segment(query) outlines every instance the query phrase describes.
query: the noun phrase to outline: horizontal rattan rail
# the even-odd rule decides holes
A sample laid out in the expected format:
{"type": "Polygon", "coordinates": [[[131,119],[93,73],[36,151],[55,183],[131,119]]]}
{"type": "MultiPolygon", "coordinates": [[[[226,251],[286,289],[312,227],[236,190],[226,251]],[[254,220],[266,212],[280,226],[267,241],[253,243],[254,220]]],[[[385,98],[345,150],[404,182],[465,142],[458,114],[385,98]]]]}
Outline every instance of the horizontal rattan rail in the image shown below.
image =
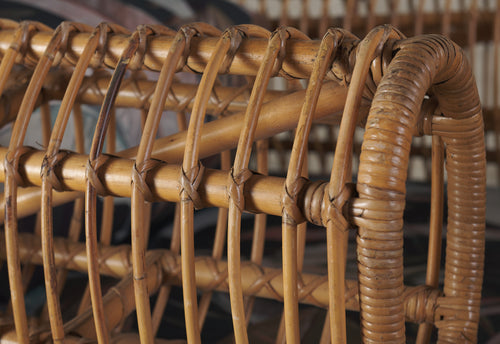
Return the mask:
{"type": "MultiPolygon", "coordinates": [[[[290,40],[286,47],[286,56],[282,63],[283,69],[288,75],[294,78],[308,78],[311,72],[315,55],[319,47],[319,41],[290,40]],[[300,50],[300,54],[295,53],[300,50]]],[[[267,39],[251,37],[242,42],[227,72],[232,74],[245,75],[255,75],[267,45],[267,39]]],[[[160,72],[162,59],[166,54],[174,41],[174,37],[164,36],[152,37],[148,43],[148,50],[144,53],[143,64],[138,64],[130,67],[131,70],[140,69],[147,69],[160,72]]],[[[208,62],[210,56],[214,50],[218,37],[192,37],[187,66],[191,71],[201,73],[208,62]]],[[[128,34],[110,33],[107,38],[107,49],[104,56],[98,58],[103,60],[105,66],[114,68],[128,41],[128,34]]],[[[52,36],[52,32],[40,31],[28,36],[29,41],[24,43],[29,45],[30,49],[27,64],[31,61],[36,60],[41,57],[52,36]]],[[[69,50],[63,64],[74,65],[88,40],[90,33],[81,33],[75,32],[68,37],[69,50]]],[[[15,30],[1,30],[0,35],[0,52],[4,53],[8,48],[14,36],[15,30]]],[[[337,77],[343,77],[341,68],[337,77]]]]}

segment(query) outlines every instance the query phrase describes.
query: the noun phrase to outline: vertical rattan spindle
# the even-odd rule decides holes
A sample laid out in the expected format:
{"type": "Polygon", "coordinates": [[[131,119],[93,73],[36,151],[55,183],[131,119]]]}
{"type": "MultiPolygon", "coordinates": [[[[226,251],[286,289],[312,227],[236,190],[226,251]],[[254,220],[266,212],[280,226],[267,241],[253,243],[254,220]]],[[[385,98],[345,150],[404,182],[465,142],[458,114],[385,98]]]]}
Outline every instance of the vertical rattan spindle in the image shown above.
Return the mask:
{"type": "MultiPolygon", "coordinates": [[[[133,56],[139,47],[141,38],[145,34],[141,31],[147,29],[143,27],[139,27],[130,37],[127,45],[122,53],[114,71],[104,100],[101,108],[93,138],[86,170],[85,215],[86,246],[88,258],[88,268],[89,286],[96,332],[99,343],[109,343],[109,334],[106,322],[102,297],[99,269],[96,216],[96,203],[97,192],[102,195],[106,193],[98,174],[98,169],[108,160],[102,154],[105,137],[113,107],[120,85],[129,64],[133,56]]],[[[144,325],[139,323],[139,328],[144,325]]],[[[139,311],[140,305],[136,305],[139,311]]]]}
{"type": "MultiPolygon", "coordinates": [[[[15,123],[13,128],[8,152],[5,158],[5,196],[6,200],[5,227],[6,242],[8,257],[7,261],[16,332],[20,343],[28,343],[28,327],[23,295],[17,238],[17,206],[16,202],[17,196],[17,187],[21,180],[18,174],[18,168],[19,160],[26,151],[22,146],[33,110],[45,79],[53,63],[58,64],[61,60],[67,48],[69,36],[72,31],[78,31],[84,26],[65,22],[54,31],[51,39],[37,65],[25,94],[15,123]]],[[[64,336],[62,326],[62,322],[56,288],[47,291],[48,307],[54,341],[61,341],[64,336]]],[[[44,272],[49,267],[48,262],[44,262],[44,272]]],[[[20,31],[29,33],[29,25],[26,31],[20,31]]],[[[46,282],[50,277],[46,274],[46,282]]],[[[46,250],[48,246],[41,246],[46,250]]],[[[7,59],[6,64],[11,61],[7,59]]],[[[29,38],[24,35],[24,39],[29,38]]]]}
{"type": "MultiPolygon", "coordinates": [[[[194,207],[198,207],[199,197],[197,189],[202,177],[204,168],[198,160],[199,156],[201,130],[204,120],[208,101],[219,70],[232,46],[232,31],[225,31],[219,40],[210,58],[201,80],[195,97],[195,101],[189,123],[180,178],[181,220],[181,253],[182,281],[185,317],[187,340],[191,343],[201,343],[198,313],[194,264],[194,238],[193,227],[194,207]]],[[[238,47],[238,43],[232,47],[238,47]]]]}
{"type": "MultiPolygon", "coordinates": [[[[284,44],[291,34],[284,28],[280,28],[270,36],[267,32],[269,41],[264,57],[259,67],[249,100],[242,129],[240,134],[234,163],[228,176],[228,196],[229,200],[228,223],[228,272],[231,277],[230,284],[231,307],[233,314],[233,325],[236,333],[239,326],[246,335],[245,307],[242,295],[240,264],[241,265],[240,248],[241,215],[244,208],[244,197],[243,190],[245,182],[251,177],[252,173],[248,168],[255,132],[265,93],[271,76],[279,70],[284,56],[284,44]]],[[[236,342],[249,342],[245,337],[245,341],[237,338],[236,342]]]]}
{"type": "MultiPolygon", "coordinates": [[[[330,68],[332,60],[336,53],[337,48],[345,34],[339,31],[328,30],[323,39],[316,57],[298,122],[286,177],[283,195],[282,225],[283,249],[283,259],[284,265],[283,274],[285,290],[289,289],[293,297],[290,301],[285,298],[289,305],[285,307],[285,319],[289,318],[290,306],[298,309],[298,292],[297,288],[298,282],[297,274],[299,270],[298,253],[298,227],[304,220],[297,203],[300,191],[303,184],[302,174],[307,157],[308,139],[317,102],[326,71],[330,68]]],[[[291,335],[296,337],[293,341],[300,341],[300,336],[297,325],[289,320],[286,322],[287,332],[287,342],[291,342],[291,335]],[[297,327],[296,332],[292,332],[291,327],[297,327]]]]}
{"type": "MultiPolygon", "coordinates": [[[[46,284],[47,293],[53,295],[54,298],[59,295],[63,281],[62,270],[59,274],[55,269],[54,258],[53,240],[52,191],[54,187],[58,190],[62,190],[61,183],[55,173],[55,168],[58,163],[65,156],[64,152],[59,152],[60,147],[71,111],[87,69],[94,54],[98,46],[99,38],[99,33],[102,27],[98,26],[91,35],[75,67],[75,69],[69,82],[58,113],[52,134],[50,138],[41,169],[42,185],[41,205],[42,221],[42,247],[45,247],[44,251],[45,273],[47,277],[46,284]]],[[[53,310],[49,300],[49,314],[51,319],[56,317],[53,312],[61,312],[57,309],[53,310]]],[[[71,233],[74,239],[77,233],[71,233]]],[[[59,334],[64,337],[64,332],[59,334]]]]}

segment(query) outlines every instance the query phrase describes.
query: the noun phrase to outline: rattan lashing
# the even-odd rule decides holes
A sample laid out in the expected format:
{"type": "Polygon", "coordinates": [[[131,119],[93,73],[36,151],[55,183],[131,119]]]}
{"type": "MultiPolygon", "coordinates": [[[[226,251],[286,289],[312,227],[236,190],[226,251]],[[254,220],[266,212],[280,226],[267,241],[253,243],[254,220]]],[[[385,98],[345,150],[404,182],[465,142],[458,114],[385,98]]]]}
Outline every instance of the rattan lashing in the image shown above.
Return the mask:
{"type": "MultiPolygon", "coordinates": [[[[473,76],[460,49],[448,39],[434,35],[407,39],[389,25],[375,28],[362,41],[344,30],[330,29],[321,41],[313,41],[294,29],[283,27],[272,33],[255,26],[239,26],[221,32],[205,24],[186,25],[177,33],[161,27],[140,26],[133,34],[120,27],[101,25],[96,28],[66,22],[53,32],[35,23],[3,23],[0,33],[0,88],[3,92],[15,60],[35,69],[16,115],[9,147],[0,150],[4,160],[0,175],[5,181],[5,242],[0,251],[8,263],[13,325],[0,339],[23,343],[45,341],[64,342],[92,341],[153,343],[173,283],[182,285],[187,341],[197,344],[213,290],[229,292],[236,343],[248,343],[247,326],[255,296],[283,300],[284,315],[277,341],[300,342],[299,301],[329,309],[322,342],[346,343],[345,309],[360,310],[364,342],[405,342],[405,319],[423,324],[419,340],[425,341],[432,323],[438,328],[439,342],[475,342],[478,324],[484,248],[485,159],[481,110],[473,76]],[[405,204],[405,185],[412,135],[433,135],[433,181],[430,254],[427,286],[408,287],[403,285],[403,212],[405,204]],[[123,83],[145,90],[136,106],[145,109],[141,142],[138,148],[103,154],[104,137],[113,132],[113,105],[133,103],[119,86],[123,83]],[[329,182],[307,181],[307,143],[312,120],[327,116],[341,125],[329,182]],[[95,195],[131,197],[132,246],[117,248],[110,246],[109,200],[100,241],[97,237],[95,195]],[[78,101],[103,102],[89,156],[83,153],[80,134],[79,153],[61,151],[60,144],[71,109],[80,117],[78,101]],[[52,193],[53,189],[85,192],[86,244],[77,243],[74,231],[67,239],[53,237],[51,208],[80,194],[52,193]],[[20,263],[43,264],[47,297],[48,322],[29,326],[23,298],[25,286],[20,263]],[[153,251],[146,249],[149,226],[148,205],[152,201],[178,202],[177,224],[169,250],[153,251]],[[45,150],[27,149],[22,145],[32,111],[38,102],[45,103],[51,98],[63,100],[45,150]],[[329,271],[324,277],[301,273],[307,221],[326,227],[329,271]],[[66,269],[88,272],[90,300],[83,298],[79,313],[65,322],[59,299],[66,269]],[[296,129],[286,177],[266,177],[266,138],[287,129],[296,129]],[[193,223],[196,219],[194,208],[220,206],[212,258],[195,256],[193,223]],[[282,216],[283,269],[262,268],[265,214],[282,216]],[[437,290],[441,237],[444,152],[448,179],[448,221],[444,291],[437,290]],[[259,212],[250,261],[240,261],[241,212],[259,212]],[[357,228],[358,281],[346,280],[344,273],[348,230],[357,228]],[[159,121],[166,104],[179,111],[179,127],[186,130],[166,138],[156,139],[159,121]],[[18,209],[26,213],[41,209],[41,243],[36,235],[17,233],[18,209]],[[267,85],[272,75],[309,80],[306,90],[268,93],[267,85]],[[96,77],[85,76],[88,67],[106,66],[114,70],[110,80],[106,92],[85,95],[85,83],[99,90],[96,77]],[[351,180],[353,133],[356,124],[366,126],[356,183],[351,180]],[[219,73],[249,76],[249,87],[225,89],[216,83],[219,73]],[[126,81],[125,70],[149,69],[160,72],[155,86],[139,80],[126,81]],[[117,336],[113,330],[136,309],[139,334],[117,336]],[[174,79],[179,70],[203,73],[198,87],[183,85],[174,79]],[[121,278],[121,282],[102,296],[100,277],[102,273],[121,278]],[[222,169],[204,168],[199,159],[221,153],[222,169]],[[64,93],[44,83],[58,73],[67,82],[64,93]],[[250,153],[257,140],[259,174],[249,171],[250,153]],[[205,124],[207,109],[226,116],[205,124]],[[17,195],[32,195],[35,205],[17,199],[17,195]],[[155,306],[151,309],[149,295],[159,292],[155,306]],[[222,257],[227,232],[227,264],[222,257]],[[234,162],[226,150],[236,148],[234,162]],[[183,113],[191,112],[187,128],[183,113]],[[242,99],[246,106],[232,103],[234,99],[242,99]],[[196,291],[204,290],[199,302],[196,291]],[[220,98],[226,89],[228,98],[220,98]]],[[[74,216],[83,205],[81,197],[74,216]]]]}

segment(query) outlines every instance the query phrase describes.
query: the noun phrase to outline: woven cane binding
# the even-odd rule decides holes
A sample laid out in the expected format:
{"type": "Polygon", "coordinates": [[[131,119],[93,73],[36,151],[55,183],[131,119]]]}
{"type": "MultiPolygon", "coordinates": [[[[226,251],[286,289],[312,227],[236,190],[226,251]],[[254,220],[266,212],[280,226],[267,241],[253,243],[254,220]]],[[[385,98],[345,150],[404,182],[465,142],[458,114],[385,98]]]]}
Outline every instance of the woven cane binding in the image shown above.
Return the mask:
{"type": "Polygon", "coordinates": [[[405,342],[405,321],[420,323],[419,341],[428,341],[433,325],[438,329],[438,342],[475,342],[478,327],[484,251],[485,158],[481,109],[474,79],[463,53],[453,42],[441,36],[430,35],[407,39],[391,26],[376,27],[362,41],[345,30],[329,29],[322,40],[312,40],[293,28],[281,27],[272,33],[254,25],[235,26],[223,32],[205,24],[186,25],[177,32],[159,26],[141,26],[131,33],[117,25],[101,24],[95,28],[73,23],[62,23],[54,32],[37,23],[1,21],[0,91],[12,95],[11,109],[5,111],[4,123],[14,120],[9,147],[0,148],[3,166],[0,175],[5,184],[5,238],[0,251],[9,271],[11,306],[2,316],[10,321],[0,341],[21,343],[38,342],[160,343],[173,342],[155,338],[173,285],[182,286],[186,342],[200,343],[205,318],[215,290],[229,294],[234,338],[237,343],[249,343],[247,327],[256,298],[261,297],[283,301],[283,319],[276,342],[301,343],[299,302],[329,309],[320,342],[346,343],[346,309],[360,311],[361,335],[365,343],[405,342]],[[414,135],[432,135],[433,149],[429,263],[427,285],[409,286],[403,282],[403,215],[411,141],[414,135]],[[322,182],[307,180],[308,138],[313,121],[323,118],[340,126],[330,180],[322,182]],[[174,202],[178,203],[170,248],[148,250],[151,202],[174,202]],[[143,110],[143,126],[139,146],[116,152],[114,107],[135,107],[143,110]],[[82,132],[75,134],[76,152],[60,149],[72,109],[77,122],[82,122],[81,103],[101,104],[89,154],[84,153],[82,132]],[[327,237],[327,274],[301,273],[308,222],[324,227],[327,237]],[[267,176],[267,139],[288,129],[296,129],[286,176],[267,176]],[[220,207],[211,257],[196,255],[194,226],[197,208],[220,207]],[[131,198],[131,246],[111,246],[112,196],[131,198]],[[33,265],[43,265],[47,306],[38,320],[28,319],[23,298],[33,265]],[[282,217],[282,264],[279,269],[263,266],[267,214],[282,217]],[[60,297],[68,270],[86,272],[89,283],[75,315],[63,308],[60,297]],[[44,149],[24,147],[26,131],[33,109],[41,104],[44,114],[44,149]],[[74,216],[66,238],[54,236],[52,207],[75,199],[74,216]],[[448,217],[444,290],[438,289],[443,208],[444,167],[448,178],[448,217]],[[242,212],[256,213],[251,256],[245,260],[240,251],[242,212]],[[358,280],[345,279],[348,232],[357,230],[358,280]],[[179,133],[157,139],[159,123],[165,108],[178,112],[179,133]],[[271,77],[307,80],[305,90],[267,91],[271,77]],[[352,169],[354,128],[361,125],[366,128],[355,182],[352,169]],[[40,231],[20,234],[18,218],[40,211],[40,231]],[[244,75],[247,84],[240,87],[222,86],[219,75],[244,75]],[[125,319],[135,310],[138,333],[118,335],[125,319]],[[47,102],[61,99],[55,125],[50,129],[47,102]],[[221,153],[221,168],[204,167],[201,159],[221,153]],[[200,73],[199,85],[183,83],[181,73],[200,73]],[[104,196],[103,224],[97,226],[97,196],[104,196]],[[120,281],[103,293],[102,275],[115,277],[120,281]],[[255,172],[249,169],[255,142],[257,161],[255,172]],[[83,213],[86,241],[78,243],[83,213]],[[154,71],[157,81],[149,81],[140,70],[154,71]],[[213,121],[205,122],[206,114],[216,115],[213,121]],[[28,80],[20,86],[11,80],[28,80]]]}

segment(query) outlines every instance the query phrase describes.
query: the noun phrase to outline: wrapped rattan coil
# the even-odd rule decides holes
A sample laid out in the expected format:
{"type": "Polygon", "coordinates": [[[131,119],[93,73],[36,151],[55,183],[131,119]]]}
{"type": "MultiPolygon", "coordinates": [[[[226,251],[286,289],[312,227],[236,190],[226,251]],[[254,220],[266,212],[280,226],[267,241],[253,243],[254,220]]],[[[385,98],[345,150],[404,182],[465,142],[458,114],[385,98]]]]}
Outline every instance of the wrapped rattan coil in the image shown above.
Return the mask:
{"type": "MultiPolygon", "coordinates": [[[[404,342],[404,318],[421,323],[434,323],[439,328],[439,342],[476,340],[483,263],[485,162],[482,119],[477,92],[467,62],[456,45],[441,36],[425,36],[408,40],[391,27],[376,28],[362,42],[343,30],[329,30],[322,42],[312,41],[293,29],[282,28],[271,34],[258,27],[240,26],[221,32],[203,24],[192,24],[175,33],[156,27],[140,27],[132,35],[119,28],[103,26],[94,29],[75,24],[63,24],[52,34],[25,23],[19,26],[20,45],[31,49],[4,49],[0,77],[6,81],[14,60],[39,60],[18,111],[9,148],[4,151],[3,177],[6,183],[5,249],[13,302],[12,308],[16,334],[8,331],[2,338],[23,343],[51,338],[56,342],[75,340],[74,334],[104,343],[119,340],[138,341],[138,336],[113,337],[111,330],[136,307],[141,343],[152,343],[169,292],[165,275],[183,276],[172,281],[183,284],[187,341],[199,342],[204,312],[198,312],[196,290],[201,284],[210,290],[229,288],[236,342],[247,343],[246,324],[252,301],[242,296],[265,296],[285,301],[284,325],[288,342],[299,342],[298,300],[328,307],[330,317],[322,338],[337,343],[345,342],[345,308],[360,308],[364,342],[404,342]],[[64,323],[58,297],[60,279],[55,278],[56,266],[82,270],[71,262],[83,248],[66,240],[57,245],[51,233],[50,209],[57,199],[42,197],[42,259],[45,272],[51,330],[43,327],[30,331],[24,308],[20,262],[40,263],[38,246],[21,242],[17,227],[17,208],[24,208],[17,200],[17,186],[37,185],[87,192],[87,257],[92,303],[71,321],[64,323]],[[402,277],[402,220],[406,174],[412,135],[431,134],[436,135],[433,204],[437,211],[431,220],[432,247],[440,247],[443,160],[439,156],[446,145],[449,205],[447,258],[443,296],[435,288],[439,253],[432,252],[427,287],[404,288],[402,277]],[[105,64],[115,69],[104,100],[90,156],[61,152],[57,146],[68,112],[63,105],[47,151],[39,152],[22,147],[27,124],[54,58],[56,65],[76,65],[61,103],[73,107],[87,65],[105,64]],[[140,148],[116,153],[117,157],[102,155],[102,146],[114,101],[120,98],[119,87],[127,67],[135,71],[144,68],[162,71],[150,103],[140,148]],[[121,258],[126,268],[110,274],[124,278],[102,298],[98,276],[109,256],[104,245],[96,245],[94,193],[132,197],[132,251],[121,258]],[[283,285],[266,288],[281,273],[260,267],[261,253],[254,254],[250,267],[259,271],[251,275],[240,272],[248,265],[240,261],[238,218],[243,210],[283,216],[283,285]],[[342,112],[340,137],[330,183],[309,182],[303,177],[307,137],[312,119],[342,112]],[[181,69],[204,73],[193,98],[192,113],[187,131],[154,141],[160,116],[173,82],[173,74],[181,69]],[[207,262],[205,270],[194,269],[204,261],[194,255],[193,209],[208,206],[229,208],[227,276],[219,248],[207,262]],[[253,141],[296,127],[296,136],[286,179],[253,174],[247,167],[253,141]],[[180,241],[164,254],[146,250],[146,232],[138,229],[148,223],[143,201],[180,201],[180,241]],[[218,73],[256,75],[245,112],[203,124],[218,73]],[[305,219],[327,228],[328,274],[320,278],[300,274],[305,219]],[[265,85],[272,74],[290,78],[307,78],[308,89],[283,96],[274,95],[264,104],[265,85]],[[359,282],[345,280],[346,233],[350,227],[358,227],[359,282]],[[352,135],[355,124],[367,123],[355,193],[351,183],[352,135]],[[211,170],[202,166],[198,159],[237,147],[236,159],[231,170],[211,170]],[[148,295],[159,289],[161,296],[151,315],[148,295]],[[214,281],[199,279],[207,268],[214,281]],[[374,96],[367,119],[365,102],[374,96]],[[432,87],[431,100],[423,99],[432,87]],[[328,278],[328,288],[318,290],[328,278]],[[69,251],[68,259],[59,257],[69,251]],[[351,299],[357,293],[360,301],[351,299]]],[[[1,46],[10,46],[15,25],[9,22],[0,33],[1,46]]],[[[222,102],[218,112],[232,108],[230,102],[222,102]]],[[[428,326],[421,327],[421,340],[428,336],[428,326]]],[[[217,246],[223,245],[224,235],[217,235],[217,246]]]]}

